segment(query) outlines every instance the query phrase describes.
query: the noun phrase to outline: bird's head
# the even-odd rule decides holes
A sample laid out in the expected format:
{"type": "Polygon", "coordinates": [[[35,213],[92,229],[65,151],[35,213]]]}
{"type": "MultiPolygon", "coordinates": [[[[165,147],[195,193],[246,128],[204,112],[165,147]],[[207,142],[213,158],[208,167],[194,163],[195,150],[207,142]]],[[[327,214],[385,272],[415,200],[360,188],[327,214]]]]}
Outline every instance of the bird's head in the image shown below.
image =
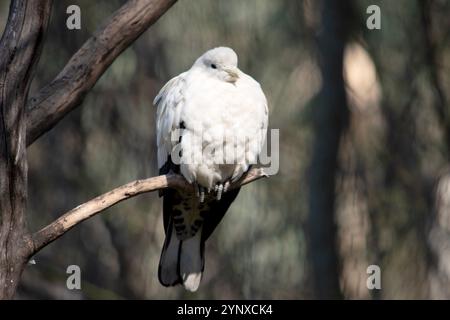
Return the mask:
{"type": "Polygon", "coordinates": [[[200,68],[204,71],[209,73],[211,76],[219,78],[219,79],[227,82],[234,83],[239,79],[240,71],[237,66],[238,60],[236,53],[230,48],[226,47],[218,47],[205,52],[202,56],[198,58],[194,64],[194,67],[200,68]]]}

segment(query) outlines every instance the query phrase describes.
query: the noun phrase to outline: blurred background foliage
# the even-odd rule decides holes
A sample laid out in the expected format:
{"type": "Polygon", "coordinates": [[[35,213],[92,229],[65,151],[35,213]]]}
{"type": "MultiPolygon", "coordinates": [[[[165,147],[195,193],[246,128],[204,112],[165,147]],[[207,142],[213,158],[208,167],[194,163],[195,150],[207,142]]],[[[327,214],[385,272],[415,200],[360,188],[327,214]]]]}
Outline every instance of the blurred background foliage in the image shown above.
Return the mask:
{"type": "MultiPolygon", "coordinates": [[[[29,228],[35,231],[66,211],[95,196],[132,180],[157,175],[154,96],[166,81],[189,68],[204,51],[217,46],[231,46],[238,54],[240,68],[260,82],[269,102],[271,128],[280,128],[280,171],[276,176],[246,186],[207,245],[204,278],[198,293],[187,293],[181,287],[163,288],[157,280],[157,268],[163,237],[161,202],[156,193],[143,195],[122,203],[78,226],[35,256],[36,264],[27,266],[17,298],[80,299],[163,299],[167,298],[250,299],[298,299],[314,297],[307,241],[308,181],[313,139],[311,121],[322,85],[317,56],[316,36],[321,29],[318,1],[233,0],[225,1],[180,1],[113,63],[79,107],[28,149],[29,169],[29,228]],[[82,291],[66,289],[66,267],[75,264],[82,269],[82,291]]],[[[402,0],[398,1],[352,0],[349,18],[350,36],[345,46],[344,73],[350,118],[350,123],[340,144],[336,191],[337,250],[340,264],[339,284],[344,298],[450,298],[450,177],[447,168],[450,149],[448,106],[450,87],[450,2],[445,0],[425,1],[402,0]],[[380,265],[382,272],[382,291],[368,291],[366,285],[366,267],[372,264],[380,265]],[[371,31],[366,28],[366,8],[373,3],[381,7],[382,29],[371,31]]],[[[30,95],[53,79],[77,49],[125,1],[54,0],[49,31],[30,95]],[[67,30],[66,7],[76,3],[81,9],[82,30],[67,30]]],[[[0,28],[6,23],[9,1],[0,0],[0,28]]]]}

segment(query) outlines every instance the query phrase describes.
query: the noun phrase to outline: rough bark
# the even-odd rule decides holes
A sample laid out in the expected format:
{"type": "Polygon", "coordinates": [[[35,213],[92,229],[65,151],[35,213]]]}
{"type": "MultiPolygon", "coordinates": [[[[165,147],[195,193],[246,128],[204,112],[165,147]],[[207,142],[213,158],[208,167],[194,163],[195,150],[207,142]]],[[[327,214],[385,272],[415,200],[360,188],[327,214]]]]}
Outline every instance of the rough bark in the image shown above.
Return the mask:
{"type": "Polygon", "coordinates": [[[28,92],[34,69],[40,55],[44,34],[48,23],[51,4],[50,0],[33,1],[15,0],[11,2],[7,25],[0,43],[0,299],[11,298],[15,291],[22,271],[28,257],[29,243],[26,233],[26,221],[25,216],[27,193],[26,127],[26,120],[25,109],[28,92]]]}

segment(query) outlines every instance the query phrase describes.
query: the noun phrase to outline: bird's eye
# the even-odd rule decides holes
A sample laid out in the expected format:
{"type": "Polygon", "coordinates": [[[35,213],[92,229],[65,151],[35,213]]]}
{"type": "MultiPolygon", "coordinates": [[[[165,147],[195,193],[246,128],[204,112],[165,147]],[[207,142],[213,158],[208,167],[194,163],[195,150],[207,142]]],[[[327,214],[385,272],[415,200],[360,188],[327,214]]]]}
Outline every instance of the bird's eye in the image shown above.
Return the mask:
{"type": "Polygon", "coordinates": [[[217,69],[217,68],[216,64],[211,64],[211,66],[210,64],[211,68],[216,69],[217,69]]]}

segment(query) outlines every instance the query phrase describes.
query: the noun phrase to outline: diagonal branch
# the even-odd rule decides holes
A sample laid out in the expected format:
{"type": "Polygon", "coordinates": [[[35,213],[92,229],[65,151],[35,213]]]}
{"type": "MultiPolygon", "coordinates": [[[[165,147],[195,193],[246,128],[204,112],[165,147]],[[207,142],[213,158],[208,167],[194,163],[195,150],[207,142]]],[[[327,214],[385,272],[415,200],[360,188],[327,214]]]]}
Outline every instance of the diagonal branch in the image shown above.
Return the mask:
{"type": "MultiPolygon", "coordinates": [[[[141,180],[137,180],[121,186],[110,191],[74,208],[63,215],[53,222],[32,235],[34,249],[30,256],[34,254],[51,242],[63,235],[73,227],[85,220],[124,200],[134,197],[140,194],[156,191],[161,189],[170,188],[180,189],[194,191],[194,187],[185,180],[181,175],[175,174],[168,174],[141,180]]],[[[251,170],[238,181],[230,185],[230,190],[250,183],[264,177],[268,177],[263,168],[256,168],[251,170]]]]}
{"type": "Polygon", "coordinates": [[[65,116],[72,110],[82,103],[85,96],[117,56],[163,15],[177,0],[130,0],[113,14],[104,25],[97,30],[72,57],[64,68],[51,83],[44,87],[33,97],[28,101],[27,124],[27,147],[42,135],[51,129],[65,116]]]}

